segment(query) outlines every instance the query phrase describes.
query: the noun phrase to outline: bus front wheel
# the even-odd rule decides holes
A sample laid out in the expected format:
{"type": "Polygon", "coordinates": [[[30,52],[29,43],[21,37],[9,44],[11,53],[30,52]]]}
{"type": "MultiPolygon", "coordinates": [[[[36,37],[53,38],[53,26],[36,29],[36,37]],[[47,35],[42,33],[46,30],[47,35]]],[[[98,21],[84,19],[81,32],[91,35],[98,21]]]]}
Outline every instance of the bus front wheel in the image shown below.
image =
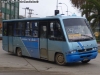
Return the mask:
{"type": "Polygon", "coordinates": [[[22,53],[21,48],[17,48],[17,56],[21,57],[22,55],[22,53]]]}
{"type": "Polygon", "coordinates": [[[65,65],[65,61],[64,56],[62,53],[57,53],[55,56],[55,61],[57,64],[63,66],[61,65],[65,65]]]}

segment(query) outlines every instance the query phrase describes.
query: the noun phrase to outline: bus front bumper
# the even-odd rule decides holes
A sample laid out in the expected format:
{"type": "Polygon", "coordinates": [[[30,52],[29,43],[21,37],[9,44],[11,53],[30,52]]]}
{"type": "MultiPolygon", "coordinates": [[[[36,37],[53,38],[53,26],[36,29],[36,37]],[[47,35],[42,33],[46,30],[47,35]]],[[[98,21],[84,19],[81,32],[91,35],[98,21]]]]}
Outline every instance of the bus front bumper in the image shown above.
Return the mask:
{"type": "Polygon", "coordinates": [[[75,55],[75,54],[66,55],[66,61],[67,63],[71,63],[80,61],[85,60],[89,60],[93,59],[97,57],[98,52],[96,51],[97,52],[83,54],[79,54],[75,55]]]}

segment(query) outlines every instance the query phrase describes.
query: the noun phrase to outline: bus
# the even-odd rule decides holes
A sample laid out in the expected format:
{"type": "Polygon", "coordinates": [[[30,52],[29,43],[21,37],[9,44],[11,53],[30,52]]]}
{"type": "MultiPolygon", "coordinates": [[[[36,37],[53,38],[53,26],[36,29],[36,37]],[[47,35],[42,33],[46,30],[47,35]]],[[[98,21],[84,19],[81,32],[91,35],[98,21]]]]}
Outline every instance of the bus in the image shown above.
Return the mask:
{"type": "Polygon", "coordinates": [[[55,16],[50,16],[42,18],[31,18],[17,19],[7,20],[3,20],[3,34],[2,32],[3,41],[2,39],[3,50],[16,54],[18,56],[26,56],[35,58],[40,59],[44,59],[44,60],[56,62],[59,65],[64,65],[67,63],[73,63],[78,62],[87,63],[91,60],[96,58],[98,54],[98,46],[96,40],[88,22],[86,18],[77,16],[69,16],[57,15],[55,16]]]}

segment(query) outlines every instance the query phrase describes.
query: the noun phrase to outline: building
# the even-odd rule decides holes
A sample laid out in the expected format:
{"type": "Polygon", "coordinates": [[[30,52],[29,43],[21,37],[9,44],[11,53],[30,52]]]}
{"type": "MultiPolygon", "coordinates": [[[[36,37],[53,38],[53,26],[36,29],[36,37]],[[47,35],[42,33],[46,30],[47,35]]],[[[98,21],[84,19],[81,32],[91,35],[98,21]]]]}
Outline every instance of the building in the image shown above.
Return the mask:
{"type": "Polygon", "coordinates": [[[1,0],[0,1],[0,33],[1,35],[2,22],[2,20],[17,19],[19,18],[19,3],[18,2],[14,3],[9,2],[5,3],[7,2],[1,2],[1,0]]]}
{"type": "Polygon", "coordinates": [[[18,2],[14,3],[8,2],[10,3],[4,3],[3,1],[2,5],[1,10],[2,8],[2,20],[14,19],[18,19],[19,17],[19,3],[18,2]]]}
{"type": "Polygon", "coordinates": [[[2,5],[1,0],[0,1],[0,35],[1,33],[2,29],[1,31],[2,25],[2,10],[1,12],[2,5]]]}

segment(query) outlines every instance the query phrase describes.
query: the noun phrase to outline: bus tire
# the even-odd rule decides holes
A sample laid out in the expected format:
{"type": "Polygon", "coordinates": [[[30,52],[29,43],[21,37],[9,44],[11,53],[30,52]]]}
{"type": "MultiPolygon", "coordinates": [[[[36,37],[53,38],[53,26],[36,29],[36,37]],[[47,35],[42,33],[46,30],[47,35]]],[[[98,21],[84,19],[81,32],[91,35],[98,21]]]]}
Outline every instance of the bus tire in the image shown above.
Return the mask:
{"type": "Polygon", "coordinates": [[[85,60],[84,62],[84,60],[80,62],[85,63],[87,63],[91,60],[85,60]]]}
{"type": "Polygon", "coordinates": [[[16,51],[17,56],[21,57],[22,56],[22,52],[21,48],[17,48],[17,53],[16,51]]]}
{"type": "Polygon", "coordinates": [[[57,64],[62,66],[65,65],[65,61],[64,56],[62,53],[57,53],[55,56],[55,61],[57,64]]]}

